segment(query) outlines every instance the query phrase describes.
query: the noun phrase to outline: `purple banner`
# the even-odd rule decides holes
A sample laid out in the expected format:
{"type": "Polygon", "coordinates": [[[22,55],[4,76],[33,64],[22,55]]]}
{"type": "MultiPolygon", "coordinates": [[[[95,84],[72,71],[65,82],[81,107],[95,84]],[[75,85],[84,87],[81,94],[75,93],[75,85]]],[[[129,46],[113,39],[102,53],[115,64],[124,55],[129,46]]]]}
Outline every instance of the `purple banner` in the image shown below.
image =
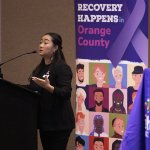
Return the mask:
{"type": "Polygon", "coordinates": [[[148,50],[148,22],[147,18],[148,14],[147,1],[143,0],[116,0],[112,2],[111,0],[99,1],[101,0],[85,0],[83,1],[79,0],[75,0],[75,6],[76,40],[76,50],[77,48],[76,54],[77,58],[94,60],[109,59],[115,67],[121,60],[126,60],[136,62],[144,62],[147,66],[148,58],[147,60],[148,50]]]}
{"type": "MultiPolygon", "coordinates": [[[[135,149],[139,150],[145,147],[149,148],[150,130],[150,92],[149,88],[144,95],[138,93],[138,89],[143,93],[143,88],[139,89],[143,76],[144,69],[147,67],[148,61],[148,0],[79,0],[75,0],[75,18],[76,40],[76,118],[76,127],[75,132],[76,136],[75,143],[76,150],[79,149],[94,150],[98,149],[109,150],[119,149],[122,141],[121,150],[130,150],[135,149]],[[131,117],[130,121],[128,126],[128,117],[131,117]],[[144,111],[144,99],[145,101],[145,114],[144,111]]],[[[147,80],[146,88],[149,83],[147,78],[147,80]]]]}

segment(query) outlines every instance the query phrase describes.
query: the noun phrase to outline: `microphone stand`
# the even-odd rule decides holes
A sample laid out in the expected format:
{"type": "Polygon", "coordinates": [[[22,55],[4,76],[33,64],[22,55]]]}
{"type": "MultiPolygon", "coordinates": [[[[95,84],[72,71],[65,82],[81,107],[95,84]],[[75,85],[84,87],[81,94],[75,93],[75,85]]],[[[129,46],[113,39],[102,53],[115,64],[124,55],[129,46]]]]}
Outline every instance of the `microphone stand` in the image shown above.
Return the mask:
{"type": "Polygon", "coordinates": [[[0,63],[0,67],[1,66],[6,63],[13,60],[25,55],[29,54],[36,53],[36,51],[32,51],[32,52],[25,53],[17,56],[13,58],[9,59],[6,61],[2,63],[0,63]]]}
{"type": "MultiPolygon", "coordinates": [[[[33,52],[28,52],[17,56],[13,58],[7,60],[7,61],[0,63],[0,67],[6,63],[13,60],[25,55],[30,54],[37,53],[37,51],[31,51],[33,52]]],[[[0,78],[3,78],[3,73],[2,75],[1,67],[0,69],[0,78]]]]}

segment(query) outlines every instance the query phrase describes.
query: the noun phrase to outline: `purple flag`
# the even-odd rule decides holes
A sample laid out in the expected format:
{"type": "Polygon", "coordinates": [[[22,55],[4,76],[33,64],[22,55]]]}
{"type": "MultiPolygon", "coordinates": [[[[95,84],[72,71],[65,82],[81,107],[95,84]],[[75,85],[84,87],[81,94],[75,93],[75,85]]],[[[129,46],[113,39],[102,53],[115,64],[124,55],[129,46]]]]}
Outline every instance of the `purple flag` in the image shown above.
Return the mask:
{"type": "Polygon", "coordinates": [[[137,94],[131,113],[128,118],[128,122],[127,126],[122,143],[120,147],[120,150],[149,150],[150,148],[150,69],[145,69],[144,72],[143,79],[137,94]]]}

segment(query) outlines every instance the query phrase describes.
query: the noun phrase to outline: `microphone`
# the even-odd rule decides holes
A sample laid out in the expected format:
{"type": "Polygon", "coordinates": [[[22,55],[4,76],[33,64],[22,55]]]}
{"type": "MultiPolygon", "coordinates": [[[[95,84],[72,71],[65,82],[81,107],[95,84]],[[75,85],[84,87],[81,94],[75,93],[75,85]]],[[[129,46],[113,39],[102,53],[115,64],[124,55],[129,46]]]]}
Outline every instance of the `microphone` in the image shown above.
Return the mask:
{"type": "Polygon", "coordinates": [[[1,63],[0,62],[0,66],[4,65],[6,63],[18,58],[22,56],[30,54],[37,53],[37,51],[35,50],[30,52],[24,53],[22,54],[7,60],[8,61],[5,61],[1,63]]]}

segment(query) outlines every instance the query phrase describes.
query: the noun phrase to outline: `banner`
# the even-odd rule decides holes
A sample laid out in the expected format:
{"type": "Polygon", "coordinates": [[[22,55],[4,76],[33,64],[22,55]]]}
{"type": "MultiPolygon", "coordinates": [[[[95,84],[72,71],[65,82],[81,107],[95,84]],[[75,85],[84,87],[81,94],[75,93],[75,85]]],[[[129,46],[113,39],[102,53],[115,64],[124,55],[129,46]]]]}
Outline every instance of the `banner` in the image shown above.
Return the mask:
{"type": "Polygon", "coordinates": [[[133,109],[128,118],[128,124],[124,135],[123,140],[121,144],[120,150],[134,150],[132,149],[141,150],[149,150],[150,144],[150,69],[145,69],[143,79],[139,89],[135,100],[133,109]]]}
{"type": "Polygon", "coordinates": [[[75,0],[75,10],[76,42],[77,58],[97,60],[106,59],[110,59],[115,67],[119,62],[121,60],[125,60],[139,62],[144,62],[147,66],[148,62],[148,58],[147,56],[148,50],[148,12],[147,8],[148,6],[147,1],[143,0],[116,0],[112,2],[111,0],[99,1],[101,0],[75,0]]]}
{"type": "Polygon", "coordinates": [[[126,128],[127,120],[127,115],[129,115],[132,110],[137,91],[142,80],[144,67],[146,69],[148,62],[148,0],[104,0],[75,0],[75,20],[76,42],[76,138],[75,143],[76,149],[94,150],[98,149],[109,150],[119,149],[126,128]]]}

